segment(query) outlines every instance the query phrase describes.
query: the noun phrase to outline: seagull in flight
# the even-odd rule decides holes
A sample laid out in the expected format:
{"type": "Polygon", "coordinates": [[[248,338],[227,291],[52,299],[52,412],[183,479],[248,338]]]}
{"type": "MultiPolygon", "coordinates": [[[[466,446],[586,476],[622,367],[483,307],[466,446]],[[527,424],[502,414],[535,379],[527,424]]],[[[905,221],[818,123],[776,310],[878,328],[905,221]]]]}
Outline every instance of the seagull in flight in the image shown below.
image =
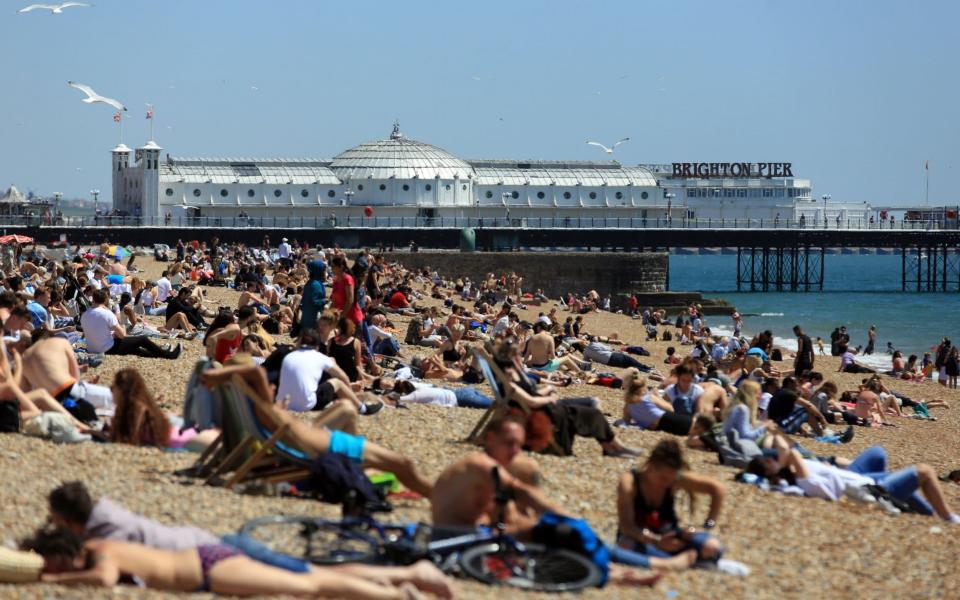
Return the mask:
{"type": "Polygon", "coordinates": [[[101,96],[95,92],[93,90],[90,86],[72,81],[68,81],[68,86],[79,90],[83,92],[88,96],[84,99],[82,101],[89,104],[96,103],[104,103],[122,111],[127,111],[127,109],[122,103],[115,99],[101,96]]]}
{"type": "Polygon", "coordinates": [[[613,147],[608,147],[598,142],[587,140],[585,144],[597,146],[602,149],[605,153],[609,154],[613,154],[616,147],[625,142],[630,140],[629,136],[618,141],[611,146],[613,147]]]}
{"type": "Polygon", "coordinates": [[[51,12],[51,14],[61,14],[65,8],[74,7],[89,7],[92,5],[79,2],[65,2],[60,4],[33,4],[16,11],[19,13],[27,13],[36,10],[47,10],[51,12]]]}

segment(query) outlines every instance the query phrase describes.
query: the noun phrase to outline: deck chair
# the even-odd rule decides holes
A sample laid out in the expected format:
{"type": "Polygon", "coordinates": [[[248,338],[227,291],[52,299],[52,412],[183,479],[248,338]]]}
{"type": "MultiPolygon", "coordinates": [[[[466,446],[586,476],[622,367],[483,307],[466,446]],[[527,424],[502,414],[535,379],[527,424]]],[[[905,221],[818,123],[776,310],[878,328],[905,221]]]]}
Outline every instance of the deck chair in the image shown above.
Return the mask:
{"type": "Polygon", "coordinates": [[[241,379],[235,378],[229,385],[223,386],[227,401],[236,412],[242,427],[247,436],[244,443],[240,445],[232,460],[225,460],[226,465],[220,472],[226,472],[237,463],[240,456],[244,458],[223,485],[229,489],[241,482],[256,480],[268,483],[277,483],[303,480],[310,475],[310,469],[314,456],[297,448],[296,440],[291,438],[286,424],[264,423],[258,418],[254,404],[263,400],[257,398],[256,392],[241,379]]]}
{"type": "MultiPolygon", "coordinates": [[[[485,351],[475,346],[471,352],[492,390],[494,402],[483,414],[465,441],[476,444],[482,443],[480,437],[485,427],[494,417],[504,413],[509,409],[507,400],[501,391],[507,389],[511,382],[507,376],[485,351]]],[[[563,452],[556,440],[551,438],[548,446],[554,454],[562,456],[563,452]]],[[[526,414],[531,412],[526,406],[520,405],[526,414]]]]}

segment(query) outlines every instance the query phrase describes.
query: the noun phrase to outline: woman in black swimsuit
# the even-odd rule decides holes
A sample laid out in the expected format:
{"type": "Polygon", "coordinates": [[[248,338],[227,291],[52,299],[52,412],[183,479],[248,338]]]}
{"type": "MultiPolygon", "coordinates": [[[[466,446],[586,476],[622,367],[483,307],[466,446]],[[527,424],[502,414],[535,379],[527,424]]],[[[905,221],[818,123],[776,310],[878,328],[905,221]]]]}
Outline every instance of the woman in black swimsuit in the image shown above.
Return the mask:
{"type": "Polygon", "coordinates": [[[338,329],[337,334],[329,343],[327,347],[327,354],[334,359],[337,364],[344,372],[352,383],[361,379],[361,347],[360,342],[355,336],[356,325],[346,316],[341,316],[338,322],[338,329]]]}
{"type": "Polygon", "coordinates": [[[724,550],[718,540],[704,531],[680,526],[674,503],[674,490],[683,490],[690,494],[700,493],[709,495],[711,499],[708,517],[704,524],[704,530],[714,527],[721,508],[724,492],[723,484],[708,477],[688,472],[679,443],[674,440],[663,440],[655,447],[644,466],[621,476],[618,488],[618,546],[652,557],[667,558],[680,555],[695,557],[697,561],[717,562],[724,550]]]}

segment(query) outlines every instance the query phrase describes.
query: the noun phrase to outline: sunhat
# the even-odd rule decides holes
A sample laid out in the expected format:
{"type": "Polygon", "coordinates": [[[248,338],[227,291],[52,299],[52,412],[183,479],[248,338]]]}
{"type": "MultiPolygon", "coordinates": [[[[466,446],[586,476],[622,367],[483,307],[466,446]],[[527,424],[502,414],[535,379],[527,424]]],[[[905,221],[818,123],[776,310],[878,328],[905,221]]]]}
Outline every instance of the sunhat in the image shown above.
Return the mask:
{"type": "Polygon", "coordinates": [[[25,583],[38,581],[44,564],[44,559],[38,553],[15,550],[0,546],[0,583],[25,583]]]}

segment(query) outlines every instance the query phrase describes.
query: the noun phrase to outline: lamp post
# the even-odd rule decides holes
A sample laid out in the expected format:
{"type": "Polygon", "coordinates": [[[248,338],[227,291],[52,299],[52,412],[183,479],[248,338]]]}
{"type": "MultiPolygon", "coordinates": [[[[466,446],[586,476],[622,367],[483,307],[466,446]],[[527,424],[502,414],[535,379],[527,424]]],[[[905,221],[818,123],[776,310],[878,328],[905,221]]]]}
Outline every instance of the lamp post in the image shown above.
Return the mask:
{"type": "Polygon", "coordinates": [[[61,204],[62,192],[54,192],[55,202],[55,217],[60,214],[61,208],[61,204]]]}
{"type": "Polygon", "coordinates": [[[663,195],[667,200],[667,221],[672,223],[672,200],[676,197],[676,193],[668,192],[663,195]]]}
{"type": "Polygon", "coordinates": [[[90,190],[90,193],[93,197],[95,211],[95,215],[99,214],[98,197],[101,191],[97,189],[92,189],[94,190],[90,190]]]}
{"type": "Polygon", "coordinates": [[[512,192],[502,192],[502,198],[505,211],[505,221],[506,221],[505,225],[509,227],[509,208],[508,199],[512,198],[512,192]]]}
{"type": "Polygon", "coordinates": [[[827,194],[823,194],[821,197],[823,201],[824,209],[823,207],[824,213],[824,217],[825,229],[828,225],[827,208],[827,201],[831,199],[831,195],[827,194]]]}

